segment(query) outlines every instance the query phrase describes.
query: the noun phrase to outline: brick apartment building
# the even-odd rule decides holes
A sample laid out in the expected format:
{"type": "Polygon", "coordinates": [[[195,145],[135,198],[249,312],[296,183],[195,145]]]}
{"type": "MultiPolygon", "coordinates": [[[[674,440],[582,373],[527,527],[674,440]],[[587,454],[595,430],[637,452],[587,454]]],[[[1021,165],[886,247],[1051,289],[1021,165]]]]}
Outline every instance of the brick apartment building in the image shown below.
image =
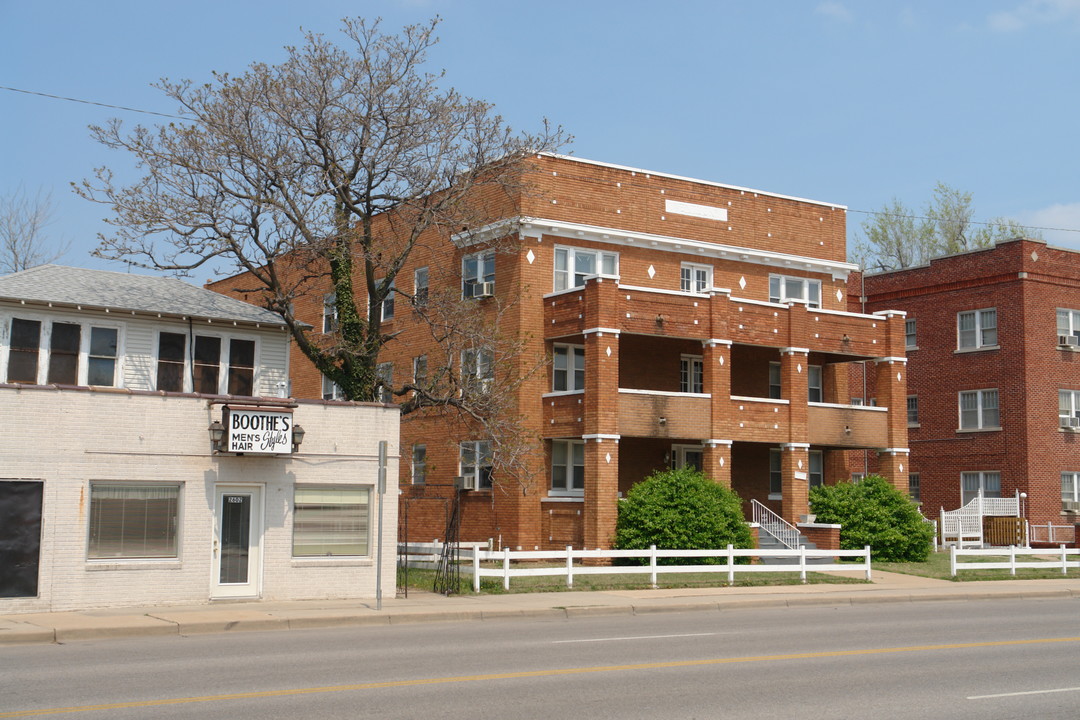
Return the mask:
{"type": "Polygon", "coordinates": [[[909,364],[907,411],[912,492],[921,500],[927,518],[960,507],[982,490],[986,497],[1013,497],[1017,491],[1026,494],[1026,515],[1033,524],[1073,525],[1080,503],[1080,268],[1080,254],[1030,239],[1016,239],[985,249],[935,259],[925,266],[864,277],[864,288],[852,287],[852,298],[864,297],[853,308],[865,312],[894,307],[907,312],[905,341],[909,364]]]}
{"type": "MultiPolygon", "coordinates": [[[[808,513],[808,487],[848,477],[846,450],[867,449],[897,486],[907,490],[906,377],[902,312],[853,313],[848,310],[845,210],[842,206],[546,153],[527,159],[526,186],[507,200],[496,221],[456,237],[430,235],[419,243],[395,281],[399,297],[413,298],[444,287],[502,312],[499,332],[525,342],[522,354],[503,363],[461,361],[469,373],[518,373],[526,380],[514,386],[513,406],[536,441],[528,480],[491,474],[489,441],[448,423],[439,413],[414,413],[402,421],[401,523],[412,541],[441,537],[455,477],[464,477],[460,539],[520,548],[609,547],[614,532],[618,498],[655,469],[692,464],[738,492],[748,506],[753,498],[795,523],[808,513]],[[848,363],[870,361],[880,388],[876,408],[849,404],[848,363]],[[510,237],[513,251],[492,251],[484,239],[510,237]],[[543,371],[527,374],[539,362],[543,371]]],[[[435,371],[429,336],[403,301],[383,310],[384,332],[396,335],[380,356],[381,372],[398,385],[424,370],[435,371]]],[[[296,397],[333,397],[334,390],[294,348],[291,390],[296,397]]],[[[296,312],[315,327],[324,327],[322,294],[296,299],[296,312]]],[[[229,279],[211,286],[224,292],[243,284],[229,279]]]]}

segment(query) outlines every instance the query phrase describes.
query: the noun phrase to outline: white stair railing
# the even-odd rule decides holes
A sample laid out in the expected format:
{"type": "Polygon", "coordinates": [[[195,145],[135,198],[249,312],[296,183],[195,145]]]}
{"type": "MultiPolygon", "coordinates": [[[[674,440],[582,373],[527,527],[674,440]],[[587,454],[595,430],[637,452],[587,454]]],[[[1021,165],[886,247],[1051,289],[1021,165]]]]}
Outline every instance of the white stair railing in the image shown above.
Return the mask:
{"type": "Polygon", "coordinates": [[[760,530],[765,532],[790,549],[797,549],[800,545],[800,531],[777,514],[756,500],[752,498],[752,518],[754,523],[758,525],[760,530]]]}

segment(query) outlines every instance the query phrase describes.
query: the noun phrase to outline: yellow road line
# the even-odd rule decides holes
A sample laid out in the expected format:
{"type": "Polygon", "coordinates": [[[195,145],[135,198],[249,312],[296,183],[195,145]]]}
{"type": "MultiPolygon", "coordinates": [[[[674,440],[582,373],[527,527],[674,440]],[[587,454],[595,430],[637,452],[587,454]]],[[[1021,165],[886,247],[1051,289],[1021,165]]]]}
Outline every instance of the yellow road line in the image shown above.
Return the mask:
{"type": "Polygon", "coordinates": [[[579,668],[560,668],[544,670],[393,681],[279,690],[128,702],[19,711],[0,713],[0,719],[11,718],[37,717],[56,714],[153,707],[246,699],[256,699],[402,687],[581,674],[734,664],[786,660],[800,660],[948,650],[1080,642],[1080,637],[1055,638],[929,645],[888,648],[832,651],[647,663],[579,668]]]}

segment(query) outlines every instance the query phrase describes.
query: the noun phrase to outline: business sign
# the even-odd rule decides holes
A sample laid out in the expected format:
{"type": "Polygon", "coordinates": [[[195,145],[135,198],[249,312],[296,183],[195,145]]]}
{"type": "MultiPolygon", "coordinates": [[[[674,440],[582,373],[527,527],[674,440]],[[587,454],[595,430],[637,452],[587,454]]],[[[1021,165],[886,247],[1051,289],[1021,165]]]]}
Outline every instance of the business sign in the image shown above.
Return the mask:
{"type": "Polygon", "coordinates": [[[282,411],[251,408],[239,408],[226,406],[223,410],[223,424],[226,430],[226,452],[235,453],[268,454],[291,454],[293,447],[293,420],[292,413],[282,411]]]}

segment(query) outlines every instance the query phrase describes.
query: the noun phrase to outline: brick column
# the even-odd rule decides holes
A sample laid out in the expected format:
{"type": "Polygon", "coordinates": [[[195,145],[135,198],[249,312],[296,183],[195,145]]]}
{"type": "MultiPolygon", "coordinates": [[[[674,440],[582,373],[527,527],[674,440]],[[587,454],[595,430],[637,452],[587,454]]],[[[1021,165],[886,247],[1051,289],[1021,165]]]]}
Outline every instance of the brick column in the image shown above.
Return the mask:
{"type": "Polygon", "coordinates": [[[717,438],[730,438],[732,418],[730,410],[731,402],[731,341],[718,339],[703,340],[703,390],[711,395],[710,406],[709,439],[704,440],[703,471],[717,482],[729,488],[731,487],[731,441],[717,438]]]}
{"type": "Polygon", "coordinates": [[[885,477],[899,490],[905,493],[909,493],[908,476],[908,464],[906,392],[906,357],[884,357],[875,360],[875,387],[878,405],[888,408],[887,431],[887,447],[879,450],[879,471],[885,477]]]}
{"type": "Polygon", "coordinates": [[[731,485],[731,440],[722,440],[710,439],[704,441],[703,460],[703,471],[716,482],[730,489],[731,485]]]}
{"type": "Polygon", "coordinates": [[[792,443],[805,443],[807,438],[808,388],[808,348],[787,347],[781,349],[781,397],[789,402],[788,413],[788,440],[792,443]]]}
{"type": "Polygon", "coordinates": [[[606,549],[612,546],[616,525],[618,505],[618,492],[619,442],[616,436],[585,436],[585,487],[583,513],[584,545],[586,549],[606,549]]]}
{"type": "Polygon", "coordinates": [[[808,495],[809,461],[809,445],[805,443],[785,443],[781,445],[782,455],[781,463],[782,475],[782,517],[791,524],[800,523],[802,516],[809,513],[808,495]]]}

